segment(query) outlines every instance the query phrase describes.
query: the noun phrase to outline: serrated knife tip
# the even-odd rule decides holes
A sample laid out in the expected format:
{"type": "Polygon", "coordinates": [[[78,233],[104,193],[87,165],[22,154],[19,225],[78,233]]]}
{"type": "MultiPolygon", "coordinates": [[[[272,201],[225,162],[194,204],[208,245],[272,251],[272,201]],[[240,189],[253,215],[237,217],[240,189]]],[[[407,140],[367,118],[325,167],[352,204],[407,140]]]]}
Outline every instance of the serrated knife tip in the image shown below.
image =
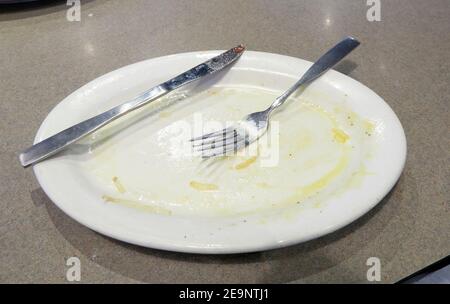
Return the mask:
{"type": "Polygon", "coordinates": [[[239,53],[243,52],[245,50],[245,46],[242,44],[240,44],[234,48],[234,52],[239,53]]]}

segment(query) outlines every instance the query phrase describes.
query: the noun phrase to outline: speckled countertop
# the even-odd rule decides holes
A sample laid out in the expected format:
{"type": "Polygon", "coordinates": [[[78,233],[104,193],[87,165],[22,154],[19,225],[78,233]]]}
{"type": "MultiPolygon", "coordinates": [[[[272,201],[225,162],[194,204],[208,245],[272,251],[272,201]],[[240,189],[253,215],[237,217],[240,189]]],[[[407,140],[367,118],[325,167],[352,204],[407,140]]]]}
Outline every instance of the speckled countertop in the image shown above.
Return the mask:
{"type": "Polygon", "coordinates": [[[82,0],[81,22],[67,22],[65,0],[19,9],[0,6],[0,249],[0,282],[66,282],[66,258],[73,256],[81,258],[82,282],[193,282],[258,283],[289,282],[366,282],[367,262],[368,257],[377,257],[381,259],[382,282],[394,282],[450,254],[450,162],[449,117],[450,31],[450,0],[381,0],[381,22],[368,22],[366,1],[338,0],[257,1],[199,1],[134,0],[126,1],[82,0]],[[206,256],[172,253],[132,246],[100,235],[82,226],[64,214],[46,197],[30,169],[22,169],[16,153],[30,144],[40,124],[51,109],[63,98],[82,85],[107,72],[141,60],[173,53],[213,49],[225,49],[238,43],[245,43],[249,49],[284,54],[311,60],[348,33],[356,37],[364,43],[350,58],[336,68],[370,87],[388,102],[400,118],[408,138],[408,157],[405,171],[393,191],[372,211],[340,231],[307,243],[274,251],[232,256],[206,256]]]}

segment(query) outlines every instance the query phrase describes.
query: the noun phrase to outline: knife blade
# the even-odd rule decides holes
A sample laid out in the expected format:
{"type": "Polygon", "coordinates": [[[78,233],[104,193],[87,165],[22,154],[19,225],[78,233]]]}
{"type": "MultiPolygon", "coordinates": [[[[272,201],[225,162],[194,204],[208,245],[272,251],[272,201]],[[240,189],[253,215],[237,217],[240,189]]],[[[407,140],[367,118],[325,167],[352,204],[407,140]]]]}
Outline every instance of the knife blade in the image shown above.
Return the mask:
{"type": "Polygon", "coordinates": [[[100,114],[79,123],[45,139],[20,153],[19,158],[23,168],[43,160],[55,154],[64,149],[71,144],[99,129],[114,120],[157,99],[178,88],[208,75],[214,74],[228,66],[239,58],[245,50],[245,46],[239,45],[198,65],[191,69],[169,80],[146,91],[132,100],[128,101],[100,114]]]}

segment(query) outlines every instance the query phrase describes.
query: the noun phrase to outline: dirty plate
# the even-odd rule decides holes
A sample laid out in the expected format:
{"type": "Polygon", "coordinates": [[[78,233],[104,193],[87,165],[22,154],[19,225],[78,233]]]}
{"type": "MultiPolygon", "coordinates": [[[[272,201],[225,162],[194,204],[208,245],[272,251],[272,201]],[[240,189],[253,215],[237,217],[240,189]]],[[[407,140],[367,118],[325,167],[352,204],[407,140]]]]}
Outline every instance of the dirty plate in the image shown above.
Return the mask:
{"type": "MultiPolygon", "coordinates": [[[[259,52],[246,52],[232,68],[208,79],[175,92],[120,119],[56,156],[34,166],[34,171],[44,191],[66,214],[95,231],[126,242],[166,250],[199,253],[233,253],[266,250],[306,241],[334,231],[352,222],[375,206],[391,189],[401,174],[406,156],[406,140],[401,124],[389,106],[370,89],[340,73],[331,71],[308,87],[303,93],[292,97],[282,110],[273,116],[270,131],[258,144],[236,156],[205,161],[191,153],[188,139],[205,131],[218,129],[254,111],[266,108],[274,98],[293,84],[312,63],[300,59],[259,52]]],[[[108,109],[169,78],[219,53],[218,51],[174,55],[143,61],[106,74],[77,90],[54,108],[40,127],[35,143],[67,127],[108,109]]]]}

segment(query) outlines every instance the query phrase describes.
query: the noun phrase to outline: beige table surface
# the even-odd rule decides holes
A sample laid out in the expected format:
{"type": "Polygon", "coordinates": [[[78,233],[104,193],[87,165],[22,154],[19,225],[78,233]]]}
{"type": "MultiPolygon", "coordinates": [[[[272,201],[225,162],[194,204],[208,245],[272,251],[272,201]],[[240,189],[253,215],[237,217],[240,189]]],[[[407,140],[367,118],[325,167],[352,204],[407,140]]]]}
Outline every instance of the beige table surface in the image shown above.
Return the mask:
{"type": "Polygon", "coordinates": [[[73,256],[81,258],[81,282],[193,282],[262,283],[283,282],[366,282],[367,262],[368,257],[377,257],[381,259],[382,282],[394,282],[450,254],[449,150],[450,42],[450,0],[381,0],[381,22],[367,22],[365,0],[234,1],[98,0],[82,1],[81,22],[67,22],[65,2],[22,10],[0,8],[0,194],[0,282],[66,282],[66,258],[73,256]],[[30,169],[21,168],[16,153],[31,143],[39,126],[50,110],[67,95],[84,84],[107,72],[144,59],[180,52],[228,48],[242,41],[249,49],[283,54],[313,60],[323,51],[348,33],[362,40],[362,46],[337,69],[370,87],[387,101],[398,115],[405,129],[408,142],[408,157],[405,170],[397,186],[377,207],[362,218],[340,231],[310,242],[274,251],[232,256],[206,256],[172,253],[132,246],[100,235],[82,226],[64,214],[46,197],[30,169]]]}

